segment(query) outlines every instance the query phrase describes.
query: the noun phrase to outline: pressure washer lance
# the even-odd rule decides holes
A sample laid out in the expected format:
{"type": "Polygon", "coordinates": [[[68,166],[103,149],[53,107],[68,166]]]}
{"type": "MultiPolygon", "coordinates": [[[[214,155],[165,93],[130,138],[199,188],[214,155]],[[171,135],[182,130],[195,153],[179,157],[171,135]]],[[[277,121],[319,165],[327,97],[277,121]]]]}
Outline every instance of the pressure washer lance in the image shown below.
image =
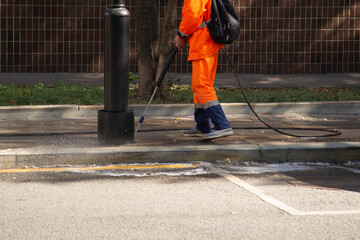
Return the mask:
{"type": "Polygon", "coordinates": [[[178,51],[178,49],[176,46],[171,52],[169,57],[160,75],[157,83],[153,93],[150,99],[144,112],[141,116],[139,120],[139,123],[135,131],[135,138],[137,133],[137,132],[143,122],[145,118],[145,115],[156,93],[158,88],[159,88],[169,68],[169,67],[175,56],[178,51]]]}

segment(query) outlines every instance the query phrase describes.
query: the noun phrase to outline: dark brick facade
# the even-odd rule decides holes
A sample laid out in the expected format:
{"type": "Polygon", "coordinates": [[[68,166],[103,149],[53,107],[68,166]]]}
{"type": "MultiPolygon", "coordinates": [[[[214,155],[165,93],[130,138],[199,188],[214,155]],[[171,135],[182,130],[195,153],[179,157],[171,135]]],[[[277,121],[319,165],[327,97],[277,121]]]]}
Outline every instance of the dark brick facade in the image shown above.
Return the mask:
{"type": "MultiPolygon", "coordinates": [[[[234,62],[239,73],[290,74],[346,72],[360,72],[360,0],[234,0],[234,4],[239,14],[242,25],[242,31],[238,41],[225,48],[234,62]]],[[[103,52],[103,13],[107,5],[113,0],[0,0],[0,32],[1,36],[0,57],[0,72],[7,72],[103,72],[104,57],[103,52]]],[[[134,14],[132,14],[130,36],[131,71],[136,72],[136,46],[134,14]]],[[[186,61],[187,55],[184,51],[176,56],[176,60],[171,67],[171,71],[184,72],[191,72],[191,65],[186,61]]],[[[218,72],[232,72],[222,53],[219,60],[218,72]]],[[[126,6],[131,13],[135,12],[135,0],[125,0],[126,6]]],[[[157,0],[160,6],[159,17],[160,24],[163,16],[165,0],[157,0]]],[[[180,17],[182,0],[179,0],[178,17],[180,17]]]]}

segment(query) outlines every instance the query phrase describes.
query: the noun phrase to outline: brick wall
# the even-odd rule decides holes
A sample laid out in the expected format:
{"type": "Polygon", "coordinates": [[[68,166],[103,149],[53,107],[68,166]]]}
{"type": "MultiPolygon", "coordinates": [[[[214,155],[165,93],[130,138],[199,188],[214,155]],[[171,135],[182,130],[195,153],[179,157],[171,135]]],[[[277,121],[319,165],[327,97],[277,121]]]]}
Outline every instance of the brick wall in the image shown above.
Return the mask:
{"type": "MultiPolygon", "coordinates": [[[[360,0],[235,0],[234,4],[239,14],[242,25],[242,31],[238,41],[231,45],[225,47],[240,73],[288,74],[301,73],[360,72],[360,0]]],[[[0,0],[0,72],[103,72],[104,67],[103,44],[103,12],[113,0],[0,0]]],[[[134,12],[135,14],[135,0],[125,0],[126,6],[132,14],[130,36],[131,71],[136,72],[136,45],[134,12]]],[[[170,70],[181,72],[191,72],[191,65],[186,61],[187,53],[183,51],[177,57],[170,70]]],[[[220,54],[218,72],[232,72],[224,56],[220,54]]],[[[159,21],[161,24],[166,0],[157,0],[159,4],[159,21]]],[[[178,17],[180,17],[182,0],[179,0],[178,17]]]]}

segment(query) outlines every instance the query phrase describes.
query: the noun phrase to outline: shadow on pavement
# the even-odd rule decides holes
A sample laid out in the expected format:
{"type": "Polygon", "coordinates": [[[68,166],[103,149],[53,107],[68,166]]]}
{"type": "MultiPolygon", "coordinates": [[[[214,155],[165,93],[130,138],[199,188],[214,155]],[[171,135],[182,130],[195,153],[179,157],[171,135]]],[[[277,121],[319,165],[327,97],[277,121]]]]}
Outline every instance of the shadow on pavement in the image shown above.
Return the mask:
{"type": "Polygon", "coordinates": [[[284,174],[294,179],[292,180],[288,180],[289,183],[296,186],[310,188],[332,190],[341,190],[359,192],[360,194],[360,174],[356,173],[344,168],[338,167],[333,167],[329,168],[324,168],[313,170],[305,171],[289,172],[284,174]]]}

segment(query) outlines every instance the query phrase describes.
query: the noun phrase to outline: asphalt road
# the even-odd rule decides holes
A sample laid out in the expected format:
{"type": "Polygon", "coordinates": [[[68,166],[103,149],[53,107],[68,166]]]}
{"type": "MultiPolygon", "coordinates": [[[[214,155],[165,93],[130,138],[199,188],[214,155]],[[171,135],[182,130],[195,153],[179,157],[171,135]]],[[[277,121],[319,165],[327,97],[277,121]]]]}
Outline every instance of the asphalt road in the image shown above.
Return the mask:
{"type": "Polygon", "coordinates": [[[139,169],[135,167],[126,170],[111,168],[99,170],[93,169],[49,169],[43,172],[0,172],[0,239],[303,239],[360,239],[360,174],[359,165],[343,167],[320,164],[293,164],[267,165],[248,163],[237,165],[225,162],[217,164],[200,163],[199,167],[189,165],[185,168],[169,169],[139,169]]]}

